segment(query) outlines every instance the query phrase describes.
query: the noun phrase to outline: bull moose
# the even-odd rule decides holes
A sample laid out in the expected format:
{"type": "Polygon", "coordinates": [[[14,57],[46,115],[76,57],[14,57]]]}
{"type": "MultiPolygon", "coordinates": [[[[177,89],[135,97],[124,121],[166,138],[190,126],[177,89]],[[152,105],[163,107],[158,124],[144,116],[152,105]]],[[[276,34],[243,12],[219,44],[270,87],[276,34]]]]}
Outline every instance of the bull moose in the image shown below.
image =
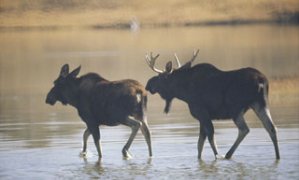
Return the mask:
{"type": "Polygon", "coordinates": [[[198,143],[198,157],[200,160],[206,136],[208,139],[216,159],[221,157],[218,153],[217,147],[214,138],[214,128],[212,120],[219,119],[232,119],[239,131],[237,139],[225,156],[226,159],[231,158],[233,154],[245,136],[250,132],[243,116],[250,107],[256,114],[263,124],[269,134],[274,145],[276,155],[276,159],[280,159],[276,129],[273,123],[268,106],[268,96],[269,84],[267,78],[260,72],[253,68],[246,68],[229,71],[221,71],[211,64],[206,63],[198,64],[192,67],[192,63],[198,55],[199,49],[193,55],[190,61],[189,61],[182,66],[176,54],[175,57],[178,67],[177,69],[172,68],[172,62],[170,61],[165,65],[165,70],[161,70],[155,67],[155,62],[159,55],[154,56],[146,54],[146,60],[150,68],[158,74],[147,81],[146,89],[152,94],[158,93],[166,102],[164,110],[166,114],[169,112],[172,100],[177,98],[187,103],[192,116],[198,120],[200,124],[200,133],[198,143]]]}
{"type": "Polygon", "coordinates": [[[80,71],[81,66],[80,66],[69,73],[69,65],[67,64],[62,66],[59,76],[54,82],[54,86],[47,95],[46,103],[52,105],[59,101],[64,105],[68,104],[76,108],[81,119],[86,123],[87,127],[83,135],[83,149],[82,153],[86,154],[87,143],[88,137],[92,134],[99,158],[103,157],[102,156],[100,137],[99,125],[115,126],[121,124],[131,127],[132,132],[127,142],[123,148],[122,153],[124,157],[130,157],[130,153],[128,151],[139,129],[141,129],[146,141],[148,148],[149,156],[152,156],[151,137],[146,118],[145,111],[147,103],[147,94],[145,89],[139,82],[130,79],[117,81],[109,81],[95,73],[89,73],[80,77],[77,77],[80,71]]]}

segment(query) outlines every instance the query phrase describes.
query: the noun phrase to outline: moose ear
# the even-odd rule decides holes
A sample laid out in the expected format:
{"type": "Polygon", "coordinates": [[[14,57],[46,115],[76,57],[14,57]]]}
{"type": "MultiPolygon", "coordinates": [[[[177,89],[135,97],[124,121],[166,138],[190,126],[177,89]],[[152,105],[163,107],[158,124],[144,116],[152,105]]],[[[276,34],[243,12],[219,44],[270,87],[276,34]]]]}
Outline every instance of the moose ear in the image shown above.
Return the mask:
{"type": "Polygon", "coordinates": [[[63,65],[60,72],[60,76],[65,77],[68,75],[69,71],[69,66],[70,65],[66,64],[64,65],[63,65]]]}
{"type": "Polygon", "coordinates": [[[81,67],[80,65],[79,67],[78,67],[69,74],[69,76],[73,77],[74,78],[79,74],[81,67]]]}
{"type": "Polygon", "coordinates": [[[165,67],[165,71],[168,73],[170,73],[172,70],[172,62],[171,61],[167,62],[167,63],[165,67]]]}

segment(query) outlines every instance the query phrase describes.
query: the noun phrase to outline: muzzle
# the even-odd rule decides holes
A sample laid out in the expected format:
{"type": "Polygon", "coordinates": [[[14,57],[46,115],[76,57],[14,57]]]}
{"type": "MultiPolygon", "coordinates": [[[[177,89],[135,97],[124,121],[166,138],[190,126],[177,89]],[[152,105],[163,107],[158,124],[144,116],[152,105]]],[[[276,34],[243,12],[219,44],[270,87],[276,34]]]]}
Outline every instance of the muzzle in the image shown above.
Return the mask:
{"type": "Polygon", "coordinates": [[[46,99],[46,103],[52,105],[54,105],[56,102],[57,101],[55,97],[54,97],[50,94],[48,94],[46,99]]]}
{"type": "Polygon", "coordinates": [[[158,93],[157,92],[157,90],[155,88],[151,87],[147,84],[148,85],[144,88],[152,94],[158,93]]]}

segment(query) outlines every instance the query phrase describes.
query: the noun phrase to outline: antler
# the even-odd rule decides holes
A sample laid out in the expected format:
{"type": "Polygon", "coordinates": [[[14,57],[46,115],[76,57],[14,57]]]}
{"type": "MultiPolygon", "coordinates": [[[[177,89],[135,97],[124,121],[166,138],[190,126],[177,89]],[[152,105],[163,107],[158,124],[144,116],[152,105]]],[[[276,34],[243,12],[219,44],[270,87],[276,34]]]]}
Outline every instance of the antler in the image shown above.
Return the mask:
{"type": "Polygon", "coordinates": [[[198,50],[193,52],[193,56],[189,62],[192,63],[196,58],[199,52],[199,49],[196,49],[198,50]]]}
{"type": "Polygon", "coordinates": [[[146,61],[151,69],[156,72],[159,73],[163,73],[163,71],[156,68],[155,66],[155,62],[156,60],[159,56],[159,54],[158,54],[154,57],[153,58],[153,54],[151,51],[150,56],[147,54],[145,55],[146,61]]]}
{"type": "Polygon", "coordinates": [[[174,55],[177,63],[178,68],[182,67],[181,66],[181,64],[177,55],[176,56],[176,52],[174,55]]]}
{"type": "MultiPolygon", "coordinates": [[[[196,58],[199,52],[199,48],[198,50],[193,52],[193,57],[190,59],[192,60],[190,60],[183,65],[183,66],[187,65],[187,64],[191,66],[192,63],[196,58]]],[[[178,57],[176,54],[177,53],[174,54],[178,68],[182,67],[178,57]]]]}

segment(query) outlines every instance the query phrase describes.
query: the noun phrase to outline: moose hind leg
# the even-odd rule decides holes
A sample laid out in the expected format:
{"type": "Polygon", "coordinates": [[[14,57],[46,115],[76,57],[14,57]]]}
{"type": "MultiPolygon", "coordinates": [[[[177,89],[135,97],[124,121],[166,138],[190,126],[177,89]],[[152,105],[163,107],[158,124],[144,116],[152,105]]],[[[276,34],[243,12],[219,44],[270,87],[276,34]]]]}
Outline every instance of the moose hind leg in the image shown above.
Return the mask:
{"type": "Polygon", "coordinates": [[[152,156],[152,152],[151,139],[151,134],[149,130],[146,118],[145,117],[143,121],[140,122],[142,122],[141,129],[143,135],[144,135],[148,148],[149,152],[149,156],[151,157],[152,156]]]}
{"type": "Polygon", "coordinates": [[[275,150],[276,155],[276,159],[280,159],[280,156],[278,144],[277,133],[275,125],[273,123],[270,112],[267,106],[261,106],[261,105],[257,103],[253,105],[252,108],[261,121],[262,121],[263,125],[269,134],[273,143],[275,150]]]}
{"type": "Polygon", "coordinates": [[[244,113],[243,112],[239,114],[237,118],[234,118],[234,122],[238,129],[239,130],[237,139],[236,140],[233,145],[227,153],[225,157],[226,159],[230,159],[237,148],[242,141],[249,132],[249,129],[245,121],[244,116],[243,118],[244,113]]]}
{"type": "Polygon", "coordinates": [[[131,157],[128,151],[138,131],[141,125],[141,122],[134,119],[132,119],[128,117],[125,122],[122,123],[125,125],[131,127],[132,131],[132,132],[127,142],[123,148],[122,153],[125,158],[129,158],[131,157]]]}

